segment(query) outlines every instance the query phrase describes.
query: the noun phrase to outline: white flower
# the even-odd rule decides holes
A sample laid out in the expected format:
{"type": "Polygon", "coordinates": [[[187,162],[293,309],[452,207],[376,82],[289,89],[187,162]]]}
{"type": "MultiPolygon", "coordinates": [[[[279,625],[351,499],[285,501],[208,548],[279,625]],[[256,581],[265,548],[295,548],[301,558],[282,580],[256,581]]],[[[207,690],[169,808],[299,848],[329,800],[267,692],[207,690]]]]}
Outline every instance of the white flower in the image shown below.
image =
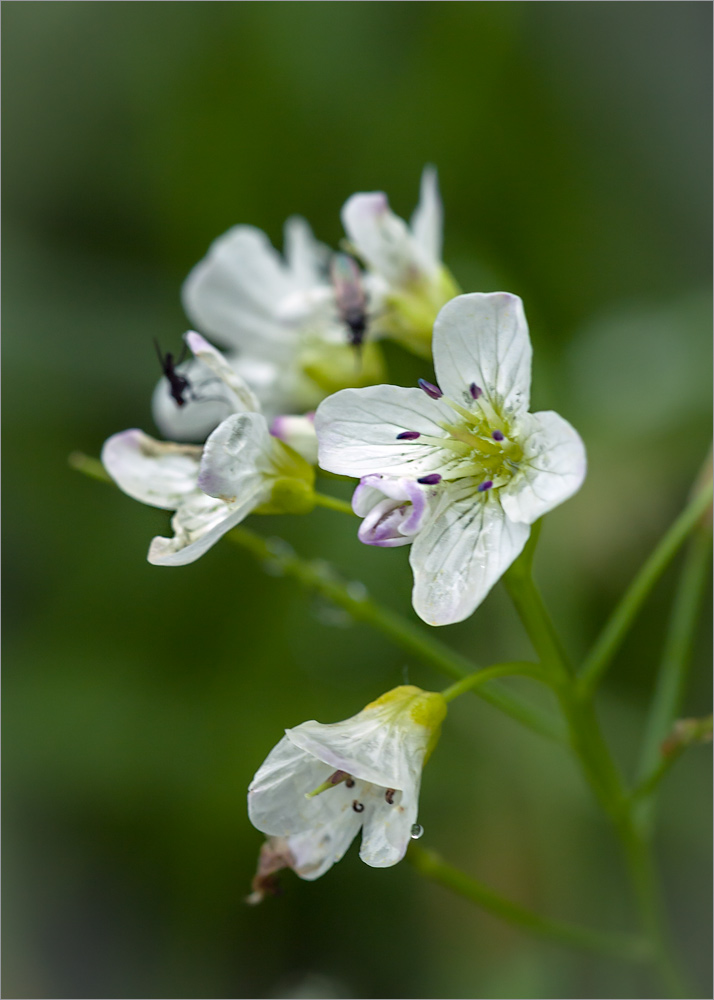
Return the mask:
{"type": "Polygon", "coordinates": [[[109,438],[102,449],[102,462],[110,475],[125,493],[149,505],[176,511],[172,520],[174,537],[154,537],[147,558],[155,565],[183,565],[195,560],[221,537],[253,511],[270,513],[288,511],[301,512],[312,508],[314,470],[301,456],[271,435],[254,395],[217,350],[196,333],[187,333],[186,340],[197,359],[219,380],[224,397],[233,411],[209,437],[204,447],[155,440],[138,429],[124,431],[109,438]]]}
{"type": "Polygon", "coordinates": [[[332,391],[347,386],[370,384],[382,377],[381,354],[375,344],[368,341],[357,355],[350,343],[349,331],[340,319],[328,273],[331,250],[316,241],[306,221],[293,216],[285,225],[285,254],[282,258],[259,229],[244,225],[235,226],[213,243],[207,255],[190,273],[183,287],[183,304],[192,322],[202,331],[230,348],[229,362],[256,391],[267,414],[308,411],[332,391]]]}
{"type": "MultiPolygon", "coordinates": [[[[520,298],[506,293],[473,294],[458,296],[442,309],[435,322],[433,344],[437,386],[420,380],[420,388],[403,388],[385,385],[343,390],[321,403],[316,414],[320,466],[334,473],[412,481],[411,494],[402,501],[401,523],[408,524],[415,484],[428,491],[428,512],[420,514],[409,558],[414,575],[413,606],[421,618],[433,625],[451,624],[469,616],[521,551],[534,521],[575,493],[584,479],[586,465],[584,445],[572,426],[554,412],[528,413],[532,348],[520,298]]],[[[369,516],[384,499],[373,491],[368,502],[357,499],[358,513],[369,516]]],[[[362,533],[363,541],[385,544],[362,533]]],[[[369,477],[357,490],[376,483],[369,477]]],[[[382,483],[381,494],[389,495],[382,483]]]]}
{"type": "Polygon", "coordinates": [[[361,859],[373,867],[389,867],[403,858],[416,823],[422,768],[437,741],[447,705],[440,694],[426,692],[414,686],[402,686],[389,691],[352,718],[328,726],[311,720],[287,731],[257,772],[248,790],[248,810],[252,825],[273,838],[284,838],[277,845],[290,856],[289,864],[302,879],[315,880],[340,859],[362,827],[361,859]]]}
{"type": "Polygon", "coordinates": [[[426,357],[430,356],[431,335],[434,319],[439,309],[458,292],[453,279],[441,261],[443,216],[436,171],[433,167],[425,167],[421,180],[420,199],[409,226],[391,211],[386,195],[382,192],[358,193],[349,198],[342,210],[342,221],[350,243],[358,257],[382,280],[382,316],[377,319],[376,326],[380,334],[397,340],[412,351],[426,357]]]}

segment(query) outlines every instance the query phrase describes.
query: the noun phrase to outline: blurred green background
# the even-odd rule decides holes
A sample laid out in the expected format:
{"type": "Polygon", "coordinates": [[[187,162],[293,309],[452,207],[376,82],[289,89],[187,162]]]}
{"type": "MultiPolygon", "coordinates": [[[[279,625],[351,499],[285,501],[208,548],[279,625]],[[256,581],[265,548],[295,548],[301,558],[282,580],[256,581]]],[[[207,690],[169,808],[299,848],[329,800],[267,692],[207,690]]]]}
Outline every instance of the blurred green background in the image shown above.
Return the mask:
{"type": "MultiPolygon", "coordinates": [[[[283,219],[301,212],[322,240],[337,245],[340,206],[353,191],[385,189],[397,213],[412,213],[423,163],[438,165],[445,208],[445,258],[464,290],[511,290],[524,298],[535,350],[534,409],[558,409],[581,431],[590,452],[590,475],[580,495],[546,520],[537,560],[537,576],[571,653],[581,657],[622,589],[684,501],[709,445],[711,351],[711,5],[697,2],[553,3],[9,2],[3,3],[5,568],[4,773],[5,997],[652,997],[657,987],[638,969],[536,942],[421,879],[407,864],[376,871],[358,861],[356,849],[314,885],[286,874],[284,896],[253,909],[244,905],[262,837],[247,822],[244,794],[250,778],[286,725],[344,718],[402,679],[437,689],[447,682],[388,643],[261,568],[226,542],[189,567],[162,570],[145,563],[149,539],[166,530],[168,517],[67,469],[73,448],[97,455],[106,436],[133,425],[154,433],[148,399],[159,372],[151,338],[175,350],[187,325],[179,302],[179,284],[215,237],[237,222],[253,223],[280,245],[283,219]]],[[[633,916],[617,846],[574,769],[560,752],[472,697],[455,702],[422,787],[423,843],[510,897],[549,915],[615,929],[632,927],[633,916]]],[[[711,886],[709,753],[695,748],[663,787],[657,849],[676,938],[689,971],[708,994],[711,886]]],[[[661,582],[611,671],[598,704],[623,768],[635,760],[678,567],[661,582]]],[[[341,515],[322,510],[305,519],[252,518],[250,527],[287,538],[304,554],[323,556],[410,617],[408,551],[363,548],[341,515]]],[[[481,664],[532,654],[499,586],[470,620],[438,634],[481,664]]],[[[686,713],[710,711],[710,622],[704,621],[695,648],[686,713]]],[[[388,355],[393,382],[411,384],[425,367],[393,348],[388,355]]]]}

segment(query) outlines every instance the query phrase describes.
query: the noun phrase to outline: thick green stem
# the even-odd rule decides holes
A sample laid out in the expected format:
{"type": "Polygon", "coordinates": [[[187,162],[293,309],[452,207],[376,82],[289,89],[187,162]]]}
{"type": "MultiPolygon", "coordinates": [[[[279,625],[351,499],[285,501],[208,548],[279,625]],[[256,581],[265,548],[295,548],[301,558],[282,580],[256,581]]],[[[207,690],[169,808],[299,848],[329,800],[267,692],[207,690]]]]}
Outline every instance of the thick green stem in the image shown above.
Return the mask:
{"type": "Polygon", "coordinates": [[[563,713],[568,723],[570,743],[580,761],[587,779],[600,805],[615,822],[619,822],[626,798],[617,769],[601,734],[593,708],[589,703],[580,703],[574,694],[574,673],[532,576],[532,563],[537,537],[536,533],[519,557],[504,576],[504,583],[542,665],[555,687],[563,713]]]}
{"type": "Polygon", "coordinates": [[[643,931],[651,944],[653,960],[671,996],[688,997],[671,953],[649,845],[633,823],[630,800],[600,729],[592,702],[578,693],[576,681],[531,576],[533,548],[523,553],[506,575],[506,586],[544,668],[548,669],[556,684],[562,710],[568,722],[571,745],[596,798],[611,820],[622,845],[643,931]]]}
{"type": "Polygon", "coordinates": [[[568,657],[533,579],[533,561],[543,521],[538,521],[533,525],[530,536],[522,552],[503,576],[503,580],[507,591],[515,607],[535,650],[538,654],[542,665],[551,672],[554,681],[561,682],[573,676],[573,670],[568,657]]]}
{"type": "Polygon", "coordinates": [[[711,534],[700,528],[691,538],[687,552],[672,610],[657,680],[642,745],[637,775],[639,782],[637,816],[639,822],[651,825],[654,813],[655,798],[652,794],[659,785],[660,780],[679,754],[675,753],[663,758],[661,747],[663,741],[669,734],[681,708],[699,610],[708,574],[711,546],[711,534]]]}
{"type": "Polygon", "coordinates": [[[605,953],[636,961],[645,961],[649,959],[648,943],[639,938],[592,930],[549,919],[503,897],[480,882],[441,860],[434,852],[423,849],[412,844],[407,853],[407,858],[421,874],[476,904],[488,912],[530,933],[570,947],[579,948],[599,953],[605,953]]]}
{"type": "MultiPolygon", "coordinates": [[[[264,563],[278,565],[282,573],[297,580],[308,588],[315,590],[349,613],[354,620],[366,623],[386,635],[403,648],[442,673],[459,680],[473,673],[473,663],[429,635],[419,627],[371,601],[362,585],[343,581],[323,561],[310,561],[299,558],[286,543],[270,541],[242,526],[232,530],[226,537],[250,552],[264,563]]],[[[561,729],[546,715],[492,681],[489,685],[475,691],[480,697],[540,735],[562,742],[564,737],[561,729]]]]}
{"type": "Polygon", "coordinates": [[[585,698],[591,696],[608,667],[634,619],[645,600],[678,550],[695,527],[712,501],[712,482],[697,492],[668,530],[639,571],[605,625],[586,660],[578,684],[579,694],[585,698]]]}

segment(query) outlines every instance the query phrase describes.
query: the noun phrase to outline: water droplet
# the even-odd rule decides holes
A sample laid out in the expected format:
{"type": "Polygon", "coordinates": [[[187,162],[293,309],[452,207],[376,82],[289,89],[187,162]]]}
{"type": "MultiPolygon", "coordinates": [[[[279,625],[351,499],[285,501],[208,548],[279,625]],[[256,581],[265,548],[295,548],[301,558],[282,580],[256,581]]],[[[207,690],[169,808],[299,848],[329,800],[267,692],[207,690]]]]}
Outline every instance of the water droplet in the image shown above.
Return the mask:
{"type": "Polygon", "coordinates": [[[424,833],[424,828],[420,824],[416,823],[411,827],[410,835],[412,839],[417,839],[421,838],[424,833]]]}

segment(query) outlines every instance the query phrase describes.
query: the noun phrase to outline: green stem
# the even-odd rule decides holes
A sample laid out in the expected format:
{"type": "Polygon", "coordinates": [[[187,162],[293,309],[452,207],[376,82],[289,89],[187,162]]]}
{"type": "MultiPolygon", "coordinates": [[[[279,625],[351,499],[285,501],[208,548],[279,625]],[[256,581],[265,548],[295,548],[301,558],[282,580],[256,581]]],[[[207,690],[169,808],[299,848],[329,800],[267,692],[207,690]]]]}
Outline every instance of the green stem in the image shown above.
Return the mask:
{"type": "Polygon", "coordinates": [[[645,821],[643,815],[644,810],[643,806],[644,800],[648,799],[657,788],[664,777],[675,762],[685,750],[685,745],[681,745],[665,755],[660,755],[659,760],[646,777],[633,790],[630,797],[631,802],[638,808],[638,818],[643,824],[649,826],[649,822],[645,821]]]}
{"type": "Polygon", "coordinates": [[[356,516],[351,506],[348,502],[320,493],[316,491],[313,496],[315,504],[322,507],[347,514],[353,517],[356,516]]]}
{"type": "MultiPolygon", "coordinates": [[[[356,620],[366,622],[441,672],[458,679],[471,675],[473,668],[471,661],[424,634],[422,630],[369,600],[361,585],[342,582],[323,562],[309,562],[301,559],[285,544],[272,543],[246,528],[234,528],[227,537],[241,545],[261,561],[279,565],[282,572],[296,579],[308,587],[316,590],[345,610],[356,620]]],[[[533,731],[556,742],[565,742],[562,731],[553,720],[540,711],[495,683],[477,692],[481,698],[533,731]]],[[[100,461],[75,451],[69,458],[69,464],[78,471],[105,482],[112,482],[100,461]]],[[[324,497],[334,509],[344,510],[348,505],[331,497],[324,497]]]]}
{"type": "Polygon", "coordinates": [[[436,853],[411,844],[407,853],[407,858],[421,874],[476,904],[488,912],[535,935],[552,940],[563,945],[616,956],[636,961],[645,961],[649,958],[647,942],[638,938],[587,929],[544,917],[518,904],[504,898],[480,882],[441,860],[436,853]]]}
{"type": "Polygon", "coordinates": [[[651,847],[628,815],[618,829],[624,847],[627,864],[636,899],[641,925],[649,941],[654,964],[670,997],[691,999],[695,994],[686,982],[673,956],[668,934],[664,908],[659,889],[651,847]]]}
{"type": "Polygon", "coordinates": [[[670,527],[639,571],[605,625],[586,660],[578,684],[579,693],[584,699],[591,696],[608,667],[640,608],[673,557],[695,527],[712,501],[712,485],[710,482],[706,487],[698,491],[670,527]]]}
{"type": "Polygon", "coordinates": [[[678,754],[663,758],[660,745],[668,735],[681,708],[699,610],[708,575],[711,541],[710,533],[701,529],[695,532],[690,541],[673,606],[656,684],[642,745],[637,775],[639,783],[638,796],[641,800],[638,809],[638,821],[648,825],[652,823],[655,802],[651,794],[657,788],[662,777],[678,754]]]}
{"type": "Polygon", "coordinates": [[[535,650],[544,666],[551,670],[554,680],[562,682],[573,675],[572,667],[552,623],[539,592],[534,583],[529,569],[524,572],[523,565],[517,560],[504,576],[505,587],[518,613],[535,650]]]}
{"type": "MultiPolygon", "coordinates": [[[[342,581],[323,561],[310,561],[299,558],[286,543],[272,542],[242,526],[232,530],[226,537],[241,546],[263,562],[279,566],[282,573],[295,579],[307,587],[316,591],[349,613],[354,620],[368,624],[387,636],[403,648],[442,673],[459,680],[473,673],[473,663],[426,633],[420,628],[393,612],[374,603],[368,596],[362,585],[342,581]]],[[[488,685],[475,691],[480,697],[527,727],[545,737],[563,742],[562,730],[546,715],[505,689],[492,682],[488,685]]]]}
{"type": "Polygon", "coordinates": [[[477,671],[445,689],[440,693],[448,703],[468,691],[472,691],[481,684],[498,677],[520,675],[544,679],[544,673],[539,664],[523,661],[514,661],[506,663],[499,664],[477,671]]]}
{"type": "Polygon", "coordinates": [[[602,735],[592,702],[579,697],[576,678],[572,673],[531,576],[533,547],[526,549],[506,575],[507,589],[544,667],[549,670],[555,682],[562,710],[568,722],[571,745],[596,798],[611,820],[622,845],[643,931],[651,943],[653,959],[670,994],[677,997],[688,997],[671,953],[649,845],[632,821],[630,801],[608,747],[602,735]]]}

